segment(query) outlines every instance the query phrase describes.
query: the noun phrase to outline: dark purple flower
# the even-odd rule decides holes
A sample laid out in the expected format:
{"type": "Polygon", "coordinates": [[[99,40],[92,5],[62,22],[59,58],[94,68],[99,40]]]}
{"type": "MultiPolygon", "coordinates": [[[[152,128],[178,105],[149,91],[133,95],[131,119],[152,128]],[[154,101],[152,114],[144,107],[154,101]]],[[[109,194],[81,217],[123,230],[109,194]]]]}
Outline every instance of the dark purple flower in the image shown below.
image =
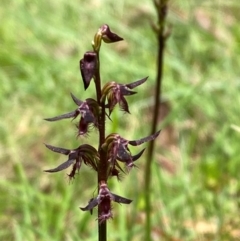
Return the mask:
{"type": "Polygon", "coordinates": [[[106,43],[112,43],[117,42],[123,40],[123,38],[122,38],[116,34],[112,32],[111,31],[108,25],[106,24],[104,24],[100,29],[100,31],[102,35],[102,40],[106,43]]]}
{"type": "Polygon", "coordinates": [[[70,179],[74,177],[76,172],[79,171],[82,163],[83,162],[87,165],[92,167],[96,172],[99,159],[99,157],[98,153],[96,149],[90,145],[87,144],[81,145],[78,148],[70,150],[68,149],[57,147],[46,144],[45,144],[47,148],[54,152],[60,153],[66,155],[68,155],[68,160],[61,164],[55,168],[47,170],[44,171],[46,172],[50,172],[50,173],[62,171],[72,165],[73,165],[72,171],[69,175],[70,179]]]}
{"type": "Polygon", "coordinates": [[[129,110],[128,104],[124,96],[132,95],[136,93],[138,93],[137,92],[130,90],[142,84],[146,81],[148,77],[146,77],[135,82],[128,84],[119,84],[113,81],[108,83],[103,87],[102,91],[102,95],[101,102],[105,102],[106,98],[107,100],[107,102],[106,107],[109,108],[109,116],[118,102],[121,109],[126,112],[130,113],[129,110]]]}
{"type": "Polygon", "coordinates": [[[112,214],[111,209],[112,211],[111,203],[112,201],[125,204],[129,204],[133,201],[132,200],[119,196],[110,192],[105,182],[102,182],[100,185],[99,189],[99,193],[97,197],[91,199],[86,207],[82,208],[79,208],[83,211],[88,211],[92,212],[92,209],[97,206],[99,207],[100,213],[98,217],[98,219],[100,222],[100,223],[112,218],[112,214]]]}
{"type": "Polygon", "coordinates": [[[78,128],[78,135],[83,135],[87,133],[88,129],[88,127],[92,124],[96,127],[98,127],[98,119],[99,107],[97,102],[93,99],[89,98],[84,101],[82,101],[78,99],[72,94],[71,94],[73,101],[78,105],[77,109],[71,112],[58,116],[51,118],[47,118],[44,120],[51,121],[55,121],[64,119],[68,118],[72,118],[75,119],[80,113],[81,117],[79,123],[77,126],[78,128]]]}
{"type": "Polygon", "coordinates": [[[83,59],[81,59],[79,63],[81,75],[84,83],[84,86],[85,90],[87,89],[89,85],[91,80],[95,75],[97,66],[98,66],[97,61],[97,54],[93,51],[89,51],[85,53],[83,59]]]}
{"type": "Polygon", "coordinates": [[[107,157],[110,164],[110,167],[109,176],[117,176],[117,178],[119,174],[122,170],[118,162],[122,162],[126,164],[125,165],[128,171],[133,167],[135,166],[134,162],[141,157],[145,149],[144,149],[137,154],[136,155],[132,155],[128,147],[128,144],[135,146],[139,145],[145,142],[151,141],[153,140],[159,135],[160,131],[158,131],[158,132],[154,134],[138,140],[129,141],[123,138],[118,134],[113,133],[108,136],[107,137],[102,147],[107,153],[107,157]]]}
{"type": "Polygon", "coordinates": [[[106,43],[112,43],[117,42],[123,40],[123,38],[122,38],[116,34],[112,32],[107,24],[103,24],[98,30],[94,37],[94,40],[92,41],[92,45],[95,52],[99,52],[101,45],[102,40],[106,43]]]}

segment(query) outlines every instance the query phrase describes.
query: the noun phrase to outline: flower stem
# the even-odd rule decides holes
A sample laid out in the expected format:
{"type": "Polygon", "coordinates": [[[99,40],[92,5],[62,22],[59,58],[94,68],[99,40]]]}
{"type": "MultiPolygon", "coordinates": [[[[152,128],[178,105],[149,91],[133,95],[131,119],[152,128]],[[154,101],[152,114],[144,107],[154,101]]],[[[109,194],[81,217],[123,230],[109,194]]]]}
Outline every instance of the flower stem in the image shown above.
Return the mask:
{"type": "Polygon", "coordinates": [[[98,235],[99,239],[97,240],[102,241],[106,241],[107,239],[107,222],[105,221],[101,223],[98,223],[98,235]]]}
{"type": "MultiPolygon", "coordinates": [[[[100,69],[100,65],[99,50],[97,53],[97,68],[95,78],[95,83],[97,99],[98,103],[101,108],[101,113],[99,116],[99,121],[98,119],[99,127],[99,144],[98,151],[100,155],[100,161],[98,167],[98,184],[102,182],[107,182],[107,161],[106,154],[101,148],[101,147],[105,140],[105,102],[101,103],[100,101],[101,97],[101,84],[100,69]]],[[[106,221],[102,222],[101,223],[99,219],[98,221],[98,231],[99,241],[106,241],[107,239],[107,223],[106,221]]],[[[101,210],[99,205],[98,212],[98,216],[102,215],[101,214],[101,210]]],[[[99,185],[98,186],[99,189],[99,185]]]]}

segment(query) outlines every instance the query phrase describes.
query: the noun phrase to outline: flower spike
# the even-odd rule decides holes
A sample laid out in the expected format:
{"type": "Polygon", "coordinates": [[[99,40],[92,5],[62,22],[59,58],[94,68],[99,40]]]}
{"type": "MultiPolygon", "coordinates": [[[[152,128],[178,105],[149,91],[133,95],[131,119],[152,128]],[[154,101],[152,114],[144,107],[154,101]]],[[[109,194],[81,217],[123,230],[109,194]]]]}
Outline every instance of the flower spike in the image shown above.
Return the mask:
{"type": "Polygon", "coordinates": [[[111,192],[108,187],[108,181],[109,177],[115,177],[120,181],[123,175],[129,172],[133,167],[137,167],[134,163],[143,155],[145,148],[132,155],[129,145],[133,146],[137,146],[149,141],[156,139],[160,131],[152,135],[136,140],[127,140],[115,132],[106,136],[106,121],[107,117],[111,121],[111,114],[117,104],[123,112],[130,113],[127,97],[137,93],[134,89],[146,82],[148,77],[143,78],[131,83],[125,84],[121,84],[114,81],[109,82],[104,85],[102,84],[100,70],[100,49],[102,42],[107,43],[115,43],[124,39],[113,32],[107,24],[103,24],[98,30],[94,36],[92,43],[93,50],[85,52],[79,63],[80,72],[83,82],[85,91],[88,88],[92,80],[94,79],[96,99],[89,98],[82,101],[71,93],[71,97],[73,101],[77,106],[73,111],[49,118],[44,119],[51,122],[70,118],[73,120],[78,118],[76,125],[78,131],[78,135],[87,135],[90,127],[94,127],[98,129],[98,150],[88,144],[83,144],[74,149],[68,149],[45,144],[46,148],[52,151],[66,156],[65,161],[54,168],[45,170],[45,172],[52,173],[59,172],[71,167],[71,171],[67,174],[70,180],[74,178],[84,164],[90,167],[97,172],[97,177],[98,193],[96,197],[92,197],[85,207],[79,207],[83,211],[88,211],[92,214],[94,208],[98,207],[98,214],[99,238],[102,233],[105,238],[107,225],[100,225],[113,217],[112,210],[112,206],[113,202],[124,204],[130,204],[132,200],[118,195],[111,192]]]}

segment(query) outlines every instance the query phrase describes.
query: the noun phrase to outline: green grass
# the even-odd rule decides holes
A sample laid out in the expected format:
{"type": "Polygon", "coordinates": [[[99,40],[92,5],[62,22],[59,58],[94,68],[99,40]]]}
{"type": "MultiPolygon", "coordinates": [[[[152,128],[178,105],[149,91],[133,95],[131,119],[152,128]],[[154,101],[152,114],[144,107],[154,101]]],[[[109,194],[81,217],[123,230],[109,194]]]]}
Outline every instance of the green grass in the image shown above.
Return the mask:
{"type": "MultiPolygon", "coordinates": [[[[72,91],[80,100],[94,95],[94,87],[92,83],[88,91],[84,91],[78,64],[85,51],[91,49],[91,41],[99,26],[107,22],[115,32],[126,40],[113,45],[103,45],[101,52],[103,81],[114,80],[125,83],[149,76],[148,83],[138,88],[138,95],[128,97],[131,115],[124,115],[116,109],[113,115],[114,124],[109,123],[108,132],[117,132],[129,139],[135,139],[149,134],[150,130],[149,124],[153,97],[155,74],[156,40],[149,23],[156,18],[155,12],[151,1],[86,1],[30,1],[26,0],[12,1],[1,0],[0,13],[0,103],[1,108],[0,129],[0,240],[28,241],[43,240],[97,240],[96,210],[93,216],[80,211],[79,206],[85,206],[96,190],[94,173],[86,168],[82,169],[73,183],[69,183],[65,172],[50,175],[41,171],[53,167],[64,161],[64,157],[50,152],[44,147],[43,143],[72,148],[86,141],[96,146],[96,134],[92,133],[87,140],[75,138],[76,134],[74,123],[68,120],[52,123],[43,122],[43,118],[50,117],[72,110],[76,107],[69,96],[72,91]]],[[[153,222],[153,240],[235,240],[240,239],[238,228],[240,224],[239,216],[240,192],[239,178],[240,160],[239,156],[240,120],[240,80],[239,73],[240,35],[238,14],[240,7],[238,1],[196,1],[186,1],[182,5],[176,1],[171,1],[168,20],[172,33],[167,43],[164,72],[163,89],[163,102],[167,110],[166,118],[159,125],[163,130],[156,144],[156,152],[152,178],[153,222]]],[[[120,184],[115,180],[110,180],[111,190],[115,193],[133,199],[133,204],[126,206],[114,204],[114,219],[109,222],[108,232],[109,240],[144,240],[144,219],[143,176],[144,158],[138,161],[139,169],[134,169],[120,184]]],[[[137,153],[137,147],[132,153],[137,153]]]]}

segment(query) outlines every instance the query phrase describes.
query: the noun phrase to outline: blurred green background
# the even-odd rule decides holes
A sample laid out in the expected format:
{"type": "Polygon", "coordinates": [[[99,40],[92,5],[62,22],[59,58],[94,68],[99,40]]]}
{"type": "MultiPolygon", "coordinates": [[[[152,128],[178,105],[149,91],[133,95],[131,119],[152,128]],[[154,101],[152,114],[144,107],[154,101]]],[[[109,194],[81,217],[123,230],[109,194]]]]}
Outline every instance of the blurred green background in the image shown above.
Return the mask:
{"type": "MultiPolygon", "coordinates": [[[[70,91],[81,99],[94,96],[94,84],[85,93],[79,70],[79,60],[87,50],[91,50],[91,41],[98,28],[105,23],[109,24],[112,30],[123,37],[125,41],[110,45],[101,45],[101,66],[103,83],[112,80],[124,83],[129,83],[149,75],[147,83],[137,88],[138,94],[128,98],[131,115],[123,114],[117,107],[113,114],[113,124],[109,120],[107,133],[118,132],[127,139],[136,139],[149,134],[153,102],[154,86],[156,71],[155,62],[157,51],[157,42],[149,23],[156,21],[156,14],[151,0],[135,1],[124,1],[98,0],[80,1],[54,0],[50,1],[8,0],[1,0],[0,7],[0,181],[0,240],[29,241],[54,240],[97,240],[97,232],[96,211],[91,215],[80,210],[96,192],[96,179],[94,172],[83,166],[73,183],[69,182],[65,171],[52,175],[42,171],[56,166],[65,160],[63,156],[52,153],[44,147],[44,143],[71,149],[76,147],[81,143],[88,143],[96,146],[97,135],[93,130],[87,139],[76,137],[75,122],[69,120],[53,123],[47,123],[42,119],[73,111],[76,107],[70,97],[70,91]]],[[[240,144],[240,38],[239,17],[240,5],[239,1],[208,0],[195,0],[181,1],[172,0],[170,4],[166,25],[171,29],[171,35],[167,41],[165,57],[161,119],[158,126],[163,130],[156,142],[156,150],[153,167],[152,188],[153,221],[152,234],[153,240],[240,240],[240,185],[239,181],[240,159],[239,154],[240,144]]],[[[137,162],[139,168],[135,169],[120,182],[112,178],[109,184],[113,192],[134,200],[132,204],[127,206],[115,204],[113,208],[114,219],[109,221],[108,234],[109,240],[144,240],[144,198],[143,193],[145,156],[137,162]]],[[[141,148],[134,148],[132,153],[137,153],[141,148]]]]}

